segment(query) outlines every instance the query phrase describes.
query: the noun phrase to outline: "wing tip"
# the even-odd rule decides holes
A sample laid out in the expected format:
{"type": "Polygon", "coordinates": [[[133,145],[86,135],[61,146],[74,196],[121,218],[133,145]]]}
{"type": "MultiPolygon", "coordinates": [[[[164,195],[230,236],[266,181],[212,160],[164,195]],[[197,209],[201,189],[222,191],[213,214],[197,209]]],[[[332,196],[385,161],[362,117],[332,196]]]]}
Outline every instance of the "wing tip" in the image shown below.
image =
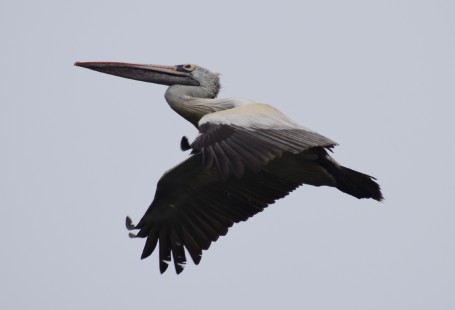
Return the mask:
{"type": "Polygon", "coordinates": [[[168,262],[164,260],[160,260],[159,269],[160,269],[160,273],[162,274],[167,270],[169,266],[169,262],[168,262]]]}

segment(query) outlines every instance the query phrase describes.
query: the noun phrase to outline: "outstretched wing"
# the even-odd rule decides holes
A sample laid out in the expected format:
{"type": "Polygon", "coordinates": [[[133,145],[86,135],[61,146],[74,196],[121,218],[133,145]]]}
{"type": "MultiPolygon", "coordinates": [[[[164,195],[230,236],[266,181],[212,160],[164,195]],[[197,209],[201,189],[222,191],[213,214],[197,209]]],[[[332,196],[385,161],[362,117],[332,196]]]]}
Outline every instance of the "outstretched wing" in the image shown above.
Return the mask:
{"type": "MultiPolygon", "coordinates": [[[[196,265],[200,262],[202,250],[207,250],[212,242],[216,241],[218,237],[226,234],[229,228],[235,223],[246,220],[261,211],[276,200],[283,197],[303,183],[307,183],[315,185],[331,185],[332,179],[325,170],[321,168],[312,161],[306,161],[291,154],[287,154],[277,160],[272,162],[264,169],[257,173],[246,171],[241,179],[231,177],[223,182],[219,178],[215,169],[203,169],[202,162],[202,154],[195,154],[163,175],[158,183],[154,200],[139,223],[135,227],[127,217],[127,228],[132,229],[139,229],[136,237],[147,238],[141,258],[149,257],[159,243],[159,257],[161,274],[166,270],[171,259],[171,252],[177,274],[182,271],[186,262],[185,247],[196,265]]],[[[309,150],[309,156],[314,157],[309,150]]]]}
{"type": "Polygon", "coordinates": [[[296,154],[313,147],[324,147],[329,148],[335,146],[335,142],[311,130],[297,124],[275,108],[265,104],[249,104],[205,115],[199,122],[200,133],[191,146],[195,152],[202,152],[204,168],[208,169],[215,166],[222,179],[226,179],[229,175],[233,175],[240,179],[247,170],[258,172],[272,160],[281,156],[286,152],[296,154]]]}

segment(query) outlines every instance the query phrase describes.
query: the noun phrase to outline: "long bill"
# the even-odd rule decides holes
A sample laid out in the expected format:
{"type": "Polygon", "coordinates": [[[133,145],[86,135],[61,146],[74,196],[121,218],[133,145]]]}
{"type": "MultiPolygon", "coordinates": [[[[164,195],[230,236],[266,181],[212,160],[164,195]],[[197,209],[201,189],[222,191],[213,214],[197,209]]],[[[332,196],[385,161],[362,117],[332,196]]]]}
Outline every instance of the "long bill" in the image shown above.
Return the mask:
{"type": "Polygon", "coordinates": [[[89,69],[100,72],[125,78],[157,84],[168,85],[172,85],[176,84],[185,85],[198,86],[199,84],[196,80],[192,78],[190,73],[178,71],[176,66],[148,65],[117,62],[75,62],[75,66],[83,67],[89,69]]]}

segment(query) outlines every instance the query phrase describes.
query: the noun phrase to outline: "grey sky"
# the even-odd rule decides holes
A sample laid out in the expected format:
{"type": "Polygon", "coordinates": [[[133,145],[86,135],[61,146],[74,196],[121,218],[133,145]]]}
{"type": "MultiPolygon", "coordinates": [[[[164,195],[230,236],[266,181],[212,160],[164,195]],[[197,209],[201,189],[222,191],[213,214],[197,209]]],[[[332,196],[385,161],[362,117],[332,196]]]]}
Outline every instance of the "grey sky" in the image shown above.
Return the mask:
{"type": "Polygon", "coordinates": [[[455,207],[452,199],[455,150],[454,141],[455,30],[454,1],[280,1],[275,3],[228,1],[219,4],[212,1],[14,1],[4,0],[0,5],[1,63],[0,122],[0,245],[0,309],[241,309],[451,309],[455,307],[455,207]],[[222,74],[222,97],[240,96],[274,105],[298,122],[340,143],[333,155],[341,164],[377,177],[386,198],[385,203],[358,200],[333,189],[304,186],[245,223],[236,225],[204,254],[199,267],[189,262],[180,277],[171,269],[164,275],[159,275],[156,252],[147,260],[139,261],[144,241],[129,239],[123,221],[128,214],[137,222],[152,200],[157,181],[164,171],[182,161],[188,155],[179,151],[180,136],[194,137],[197,131],[169,108],[163,98],[165,87],[108,76],[71,65],[76,61],[120,61],[163,64],[196,63],[222,74]]]}

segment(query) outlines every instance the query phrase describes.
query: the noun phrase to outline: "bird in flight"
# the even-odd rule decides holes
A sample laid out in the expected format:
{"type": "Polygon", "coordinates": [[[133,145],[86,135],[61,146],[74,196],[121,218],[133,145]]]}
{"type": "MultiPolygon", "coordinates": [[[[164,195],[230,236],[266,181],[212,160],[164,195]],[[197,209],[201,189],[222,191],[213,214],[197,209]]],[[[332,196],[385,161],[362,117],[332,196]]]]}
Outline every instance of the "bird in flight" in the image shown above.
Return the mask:
{"type": "Polygon", "coordinates": [[[154,199],[142,218],[135,226],[128,216],[125,223],[129,230],[137,230],[136,234],[130,233],[131,237],[147,238],[141,258],[149,257],[158,245],[160,273],[165,273],[172,259],[177,273],[182,272],[186,263],[185,248],[196,265],[200,263],[203,250],[207,250],[219,237],[227,234],[229,227],[241,221],[245,221],[279,199],[284,197],[303,184],[332,187],[357,198],[369,198],[379,201],[383,199],[380,187],[371,176],[341,166],[328,153],[337,143],[321,134],[300,125],[272,106],[241,98],[216,99],[220,89],[219,75],[199,66],[192,64],[169,66],[136,64],[113,62],[76,62],[75,65],[104,73],[141,81],[169,86],[164,97],[172,109],[196,127],[200,134],[190,143],[186,137],[182,137],[181,150],[191,150],[191,156],[165,173],[158,182],[154,199]]]}

